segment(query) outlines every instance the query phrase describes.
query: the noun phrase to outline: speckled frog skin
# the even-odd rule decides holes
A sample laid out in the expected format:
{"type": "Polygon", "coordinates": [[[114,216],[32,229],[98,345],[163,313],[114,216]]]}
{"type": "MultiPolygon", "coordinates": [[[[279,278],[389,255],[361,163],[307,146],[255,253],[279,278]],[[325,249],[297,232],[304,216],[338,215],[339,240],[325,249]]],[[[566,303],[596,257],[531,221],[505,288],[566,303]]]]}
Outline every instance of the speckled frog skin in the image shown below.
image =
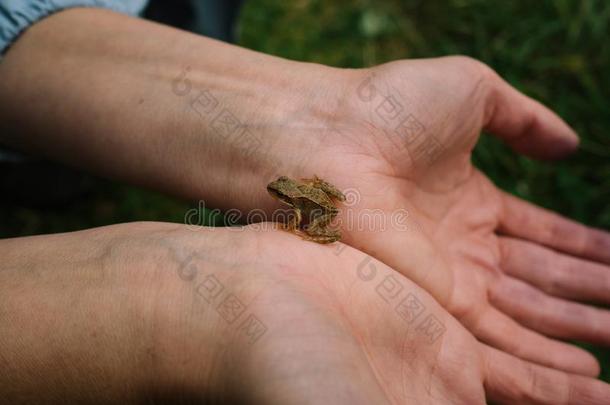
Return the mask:
{"type": "Polygon", "coordinates": [[[319,243],[330,243],[340,240],[342,234],[338,230],[329,228],[331,221],[335,218],[339,211],[335,204],[335,200],[340,201],[345,201],[345,195],[331,184],[315,176],[311,179],[294,180],[282,175],[276,180],[267,185],[267,189],[270,195],[293,208],[295,216],[285,226],[286,230],[298,234],[306,240],[310,240],[319,243]],[[309,219],[307,225],[303,226],[303,218],[309,219]]]}

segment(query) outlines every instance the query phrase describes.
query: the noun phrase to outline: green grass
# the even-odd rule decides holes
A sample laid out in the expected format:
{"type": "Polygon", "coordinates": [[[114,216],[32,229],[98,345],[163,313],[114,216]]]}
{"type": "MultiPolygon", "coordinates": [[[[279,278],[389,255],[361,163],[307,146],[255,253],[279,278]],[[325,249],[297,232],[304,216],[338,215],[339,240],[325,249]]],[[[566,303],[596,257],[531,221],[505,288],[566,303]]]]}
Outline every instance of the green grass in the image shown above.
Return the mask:
{"type": "MultiPolygon", "coordinates": [[[[242,13],[239,32],[241,45],[264,52],[298,60],[311,61],[342,67],[363,67],[401,58],[418,58],[457,54],[465,54],[484,61],[520,90],[550,106],[575,128],[582,138],[582,150],[568,160],[554,164],[535,162],[515,155],[493,137],[484,137],[475,150],[475,163],[498,185],[504,189],[590,225],[610,230],[610,120],[610,4],[604,0],[575,0],[494,2],[481,0],[409,1],[387,0],[366,1],[278,0],[250,0],[242,13]]],[[[7,207],[0,226],[0,236],[13,236],[73,230],[114,223],[138,220],[155,220],[181,222],[189,205],[157,194],[90,178],[93,192],[66,209],[7,207]]],[[[610,381],[610,350],[591,348],[602,362],[604,379],[610,381]]]]}

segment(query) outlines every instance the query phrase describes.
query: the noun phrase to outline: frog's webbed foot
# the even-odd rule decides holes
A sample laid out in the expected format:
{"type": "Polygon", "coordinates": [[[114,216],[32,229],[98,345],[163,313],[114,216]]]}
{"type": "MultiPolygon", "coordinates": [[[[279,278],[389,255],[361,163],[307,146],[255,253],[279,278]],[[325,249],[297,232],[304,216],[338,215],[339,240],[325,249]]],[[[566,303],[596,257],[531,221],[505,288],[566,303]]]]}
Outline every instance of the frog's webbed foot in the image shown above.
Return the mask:
{"type": "Polygon", "coordinates": [[[314,177],[310,179],[302,179],[300,180],[306,184],[324,191],[327,195],[340,201],[345,201],[345,195],[341,191],[331,184],[321,179],[315,174],[314,177]]]}

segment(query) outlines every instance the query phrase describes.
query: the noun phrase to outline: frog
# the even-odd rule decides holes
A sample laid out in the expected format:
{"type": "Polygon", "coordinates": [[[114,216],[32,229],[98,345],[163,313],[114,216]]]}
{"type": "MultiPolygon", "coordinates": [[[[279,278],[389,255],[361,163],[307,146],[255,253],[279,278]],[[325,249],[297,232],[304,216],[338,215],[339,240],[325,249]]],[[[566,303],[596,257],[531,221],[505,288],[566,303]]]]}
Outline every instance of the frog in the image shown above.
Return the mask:
{"type": "Polygon", "coordinates": [[[346,198],[342,192],[331,184],[314,175],[313,178],[304,178],[298,181],[285,176],[281,176],[267,185],[267,190],[270,195],[293,209],[294,214],[287,223],[282,225],[284,229],[300,236],[304,239],[322,244],[328,244],[341,240],[341,234],[339,230],[329,228],[330,224],[339,212],[335,201],[344,202],[346,198]],[[304,226],[303,219],[308,218],[308,223],[304,226]]]}

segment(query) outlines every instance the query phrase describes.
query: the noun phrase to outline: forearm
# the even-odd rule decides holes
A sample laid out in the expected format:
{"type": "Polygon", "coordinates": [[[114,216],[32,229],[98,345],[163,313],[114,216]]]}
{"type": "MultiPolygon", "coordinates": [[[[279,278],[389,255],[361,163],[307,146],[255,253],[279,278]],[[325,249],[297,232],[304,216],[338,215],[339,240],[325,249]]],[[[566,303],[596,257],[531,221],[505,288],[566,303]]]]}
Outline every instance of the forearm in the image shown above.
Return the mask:
{"type": "MultiPolygon", "coordinates": [[[[181,271],[184,258],[197,252],[207,257],[207,248],[214,245],[202,231],[189,243],[175,243],[170,237],[176,225],[147,223],[120,225],[72,233],[0,240],[0,330],[0,403],[113,402],[138,403],[187,395],[200,401],[215,395],[223,396],[222,389],[226,384],[227,353],[235,354],[229,347],[231,332],[214,311],[206,311],[207,302],[196,299],[195,286],[181,271]]],[[[219,277],[225,272],[224,266],[199,259],[196,263],[219,277]]]]}
{"type": "Polygon", "coordinates": [[[0,142],[25,151],[46,156],[110,177],[190,198],[203,199],[218,207],[237,206],[245,209],[253,205],[251,191],[263,187],[268,177],[272,176],[286,154],[277,146],[277,139],[287,124],[298,125],[298,115],[303,113],[304,100],[312,97],[308,84],[317,73],[326,78],[332,69],[283,60],[148,22],[101,10],[73,9],[52,16],[34,25],[19,39],[0,64],[0,124],[2,128],[0,142]]]}

